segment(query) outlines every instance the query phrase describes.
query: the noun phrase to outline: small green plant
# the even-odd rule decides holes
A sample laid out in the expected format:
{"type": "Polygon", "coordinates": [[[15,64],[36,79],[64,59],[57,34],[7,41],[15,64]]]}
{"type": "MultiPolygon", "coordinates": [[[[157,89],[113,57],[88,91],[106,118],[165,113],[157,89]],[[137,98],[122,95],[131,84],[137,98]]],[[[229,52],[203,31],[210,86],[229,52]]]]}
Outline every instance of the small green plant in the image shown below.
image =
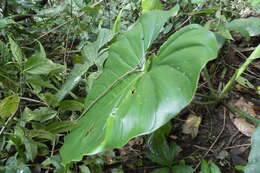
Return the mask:
{"type": "Polygon", "coordinates": [[[209,162],[209,164],[206,160],[202,160],[201,165],[201,173],[221,173],[221,172],[217,165],[212,161],[209,162]]]}
{"type": "Polygon", "coordinates": [[[147,141],[148,151],[146,155],[150,160],[162,166],[162,168],[158,168],[152,171],[154,172],[151,173],[167,173],[171,172],[178,173],[193,173],[194,171],[193,169],[185,164],[184,160],[178,161],[179,155],[181,151],[181,149],[176,143],[172,142],[169,144],[165,136],[168,136],[171,130],[171,125],[172,124],[168,123],[162,127],[149,136],[147,141]]]}
{"type": "Polygon", "coordinates": [[[73,161],[80,161],[84,155],[92,155],[111,148],[121,147],[125,144],[132,138],[137,136],[151,133],[166,123],[190,103],[195,93],[199,77],[200,72],[207,62],[216,58],[218,49],[216,39],[214,34],[206,29],[198,25],[190,25],[183,28],[171,36],[161,47],[158,54],[148,56],[150,47],[160,32],[163,26],[169,17],[177,14],[179,7],[177,6],[168,11],[161,11],[157,10],[145,12],[135,24],[127,31],[117,37],[115,42],[109,47],[109,55],[104,66],[103,72],[95,82],[85,101],[87,107],[78,123],[77,127],[68,135],[65,138],[64,144],[60,151],[64,166],[73,161]]]}

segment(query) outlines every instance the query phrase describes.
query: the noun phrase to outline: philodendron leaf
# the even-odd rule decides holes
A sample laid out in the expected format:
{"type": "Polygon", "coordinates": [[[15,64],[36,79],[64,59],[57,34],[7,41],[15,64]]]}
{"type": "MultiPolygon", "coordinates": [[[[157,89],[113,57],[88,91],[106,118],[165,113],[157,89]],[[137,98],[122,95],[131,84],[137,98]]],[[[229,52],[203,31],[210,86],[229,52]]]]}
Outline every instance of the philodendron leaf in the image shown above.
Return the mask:
{"type": "Polygon", "coordinates": [[[61,149],[62,163],[67,164],[72,161],[80,161],[83,155],[91,155],[111,148],[120,147],[126,144],[131,138],[153,132],[167,122],[190,103],[196,89],[200,71],[210,59],[214,59],[217,55],[217,43],[214,34],[199,25],[190,25],[173,34],[161,48],[157,56],[154,56],[151,64],[147,62],[145,56],[153,41],[158,35],[165,22],[172,14],[176,14],[178,7],[176,7],[170,11],[152,11],[144,13],[141,17],[131,28],[131,29],[118,37],[116,42],[109,49],[109,56],[102,73],[98,79],[94,82],[93,88],[90,92],[86,100],[87,109],[85,115],[79,121],[77,126],[65,139],[64,145],[61,149]]]}
{"type": "Polygon", "coordinates": [[[231,30],[232,31],[238,32],[242,35],[246,37],[252,36],[256,36],[260,34],[260,18],[256,17],[249,17],[251,18],[246,18],[236,19],[225,25],[227,29],[231,30]]]}
{"type": "Polygon", "coordinates": [[[260,126],[259,126],[254,133],[252,137],[252,144],[250,153],[247,166],[246,165],[245,173],[259,173],[260,171],[260,140],[260,126]]]}

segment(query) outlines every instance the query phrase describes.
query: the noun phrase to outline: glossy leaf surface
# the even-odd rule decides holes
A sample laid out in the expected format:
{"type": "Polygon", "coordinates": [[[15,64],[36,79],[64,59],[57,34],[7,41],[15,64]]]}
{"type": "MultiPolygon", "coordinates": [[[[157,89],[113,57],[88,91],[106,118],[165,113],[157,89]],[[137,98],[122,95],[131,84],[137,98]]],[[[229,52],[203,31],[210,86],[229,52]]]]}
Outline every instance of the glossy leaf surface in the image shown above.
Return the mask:
{"type": "Polygon", "coordinates": [[[245,173],[259,173],[260,171],[260,126],[259,126],[254,133],[252,137],[252,144],[250,153],[247,166],[246,165],[245,173]]]}
{"type": "Polygon", "coordinates": [[[260,34],[260,18],[256,17],[249,17],[251,18],[246,18],[236,19],[227,24],[226,23],[226,28],[227,28],[232,31],[238,32],[244,36],[247,37],[252,36],[256,36],[260,34]]]}
{"type": "Polygon", "coordinates": [[[155,40],[164,24],[171,15],[176,14],[178,6],[170,11],[165,12],[161,11],[153,11],[144,13],[138,21],[132,26],[130,30],[118,37],[117,41],[109,49],[109,56],[104,68],[103,72],[95,82],[86,100],[87,109],[84,117],[80,119],[77,126],[69,135],[65,137],[65,143],[61,150],[61,155],[63,160],[63,164],[67,164],[72,161],[80,161],[83,155],[87,155],[95,154],[110,148],[120,147],[127,143],[131,138],[141,135],[151,133],[163,125],[189,104],[194,94],[201,70],[209,60],[214,59],[217,55],[217,43],[214,34],[198,25],[191,25],[184,28],[172,35],[161,48],[157,56],[153,56],[152,63],[146,62],[146,54],[154,39],[155,40]]]}

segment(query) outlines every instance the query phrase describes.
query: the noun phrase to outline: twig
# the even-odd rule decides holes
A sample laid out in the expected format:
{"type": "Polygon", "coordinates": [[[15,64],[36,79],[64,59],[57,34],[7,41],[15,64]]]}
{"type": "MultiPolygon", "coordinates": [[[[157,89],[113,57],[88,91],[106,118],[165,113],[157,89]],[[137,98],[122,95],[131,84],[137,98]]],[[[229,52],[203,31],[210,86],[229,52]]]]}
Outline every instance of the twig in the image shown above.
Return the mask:
{"type": "MultiPolygon", "coordinates": [[[[220,132],[213,143],[212,144],[208,150],[204,155],[201,160],[203,160],[205,158],[215,145],[219,139],[223,132],[225,128],[226,124],[226,110],[224,107],[224,115],[223,124],[222,128],[220,132]]],[[[201,161],[200,161],[195,168],[195,172],[197,170],[201,163],[201,161]]]]}
{"type": "Polygon", "coordinates": [[[14,115],[15,117],[15,112],[13,115],[9,117],[7,121],[6,121],[4,125],[1,129],[0,132],[0,137],[1,135],[5,129],[10,120],[13,119],[14,115]]]}
{"type": "MultiPolygon", "coordinates": [[[[55,147],[55,139],[52,144],[51,156],[49,157],[52,157],[54,153],[55,147]]],[[[46,172],[47,173],[49,172],[50,168],[49,166],[48,169],[46,172]]]]}
{"type": "Polygon", "coordinates": [[[47,106],[49,105],[45,103],[34,99],[24,97],[20,97],[21,100],[25,100],[37,103],[43,104],[47,106]]]}
{"type": "MultiPolygon", "coordinates": [[[[199,149],[202,150],[208,151],[208,148],[199,146],[197,145],[193,145],[194,147],[199,149]]],[[[209,150],[211,152],[215,152],[213,150],[209,150]]]]}
{"type": "Polygon", "coordinates": [[[227,147],[225,147],[224,150],[236,148],[243,147],[247,147],[251,145],[252,144],[240,144],[242,145],[238,145],[227,147]]]}
{"type": "Polygon", "coordinates": [[[206,65],[203,70],[204,75],[206,79],[208,87],[210,91],[210,96],[214,98],[217,98],[217,95],[214,89],[214,87],[211,81],[209,73],[206,67],[206,65]]]}

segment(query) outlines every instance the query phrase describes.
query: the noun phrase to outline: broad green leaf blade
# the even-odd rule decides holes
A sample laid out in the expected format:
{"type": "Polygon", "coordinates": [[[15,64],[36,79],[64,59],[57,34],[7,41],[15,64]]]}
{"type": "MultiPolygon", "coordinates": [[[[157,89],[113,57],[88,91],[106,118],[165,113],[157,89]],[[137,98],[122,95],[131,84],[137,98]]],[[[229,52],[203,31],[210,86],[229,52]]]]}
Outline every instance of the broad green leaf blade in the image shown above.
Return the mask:
{"type": "Polygon", "coordinates": [[[101,29],[100,29],[97,40],[96,39],[95,43],[97,46],[98,50],[108,43],[110,41],[111,41],[114,36],[114,35],[113,31],[112,31],[108,29],[103,28],[101,29]]]}
{"type": "Polygon", "coordinates": [[[31,173],[30,169],[23,162],[19,160],[17,160],[16,156],[12,156],[11,158],[10,156],[6,162],[6,168],[4,173],[31,173]]]}
{"type": "Polygon", "coordinates": [[[256,36],[260,34],[260,18],[256,17],[249,17],[251,18],[246,18],[236,19],[225,25],[227,29],[231,30],[232,31],[238,32],[242,35],[246,37],[252,36],[256,36]]]}
{"type": "Polygon", "coordinates": [[[260,0],[247,0],[251,5],[251,6],[257,10],[258,13],[260,10],[260,0]]]}
{"type": "Polygon", "coordinates": [[[221,172],[219,168],[215,163],[211,161],[210,163],[210,167],[211,173],[221,173],[221,172]]]}
{"type": "Polygon", "coordinates": [[[162,9],[162,2],[161,4],[160,0],[142,0],[142,2],[141,6],[143,10],[143,12],[153,10],[158,10],[162,9]]]}
{"type": "Polygon", "coordinates": [[[9,38],[10,48],[13,56],[14,56],[15,61],[19,63],[20,64],[22,62],[23,56],[21,49],[15,41],[10,37],[9,38]]]}
{"type": "Polygon", "coordinates": [[[179,6],[175,6],[172,10],[168,11],[159,11],[147,12],[147,14],[143,14],[137,22],[127,31],[123,34],[118,37],[116,42],[110,47],[109,52],[109,57],[105,66],[109,67],[104,69],[102,74],[99,78],[99,80],[95,82],[94,89],[88,96],[86,100],[86,105],[90,107],[95,103],[97,98],[101,97],[116,83],[126,77],[132,72],[144,68],[144,64],[146,60],[145,56],[147,49],[151,46],[152,42],[156,39],[164,24],[168,19],[171,15],[176,15],[179,9],[179,6]]]}
{"type": "Polygon", "coordinates": [[[57,101],[62,101],[67,94],[77,85],[80,80],[82,75],[84,75],[92,64],[91,64],[88,62],[87,62],[83,64],[76,64],[69,75],[67,80],[66,81],[62,86],[60,90],[56,93],[55,98],[56,96],[57,101]]]}
{"type": "Polygon", "coordinates": [[[22,118],[24,121],[28,122],[33,120],[36,121],[44,122],[54,118],[57,114],[57,112],[46,107],[41,107],[37,109],[33,110],[33,111],[26,107],[23,113],[22,118]]]}
{"type": "Polygon", "coordinates": [[[46,139],[52,141],[54,141],[56,138],[57,137],[53,134],[45,130],[41,129],[37,130],[39,129],[35,130],[37,129],[32,129],[34,130],[30,130],[26,131],[27,135],[28,133],[30,137],[33,138],[46,139]]]}
{"type": "Polygon", "coordinates": [[[78,101],[74,100],[65,100],[61,102],[60,101],[59,107],[60,109],[68,111],[82,111],[84,108],[84,104],[78,101]]]}
{"type": "Polygon", "coordinates": [[[252,140],[252,142],[250,154],[248,159],[248,163],[245,170],[245,173],[259,173],[260,171],[260,126],[259,126],[254,133],[251,140],[252,140]]]}
{"type": "Polygon", "coordinates": [[[3,18],[4,19],[0,19],[0,30],[3,29],[12,24],[16,24],[16,22],[15,21],[11,19],[3,18]]]}
{"type": "Polygon", "coordinates": [[[46,58],[40,57],[41,53],[36,55],[35,55],[29,58],[25,63],[24,68],[25,68],[24,71],[25,72],[28,74],[39,75],[46,75],[50,73],[50,72],[57,71],[61,71],[63,70],[63,66],[59,64],[57,64],[50,60],[46,58]]]}
{"type": "Polygon", "coordinates": [[[178,155],[181,150],[181,148],[176,144],[172,142],[169,146],[167,139],[166,141],[165,133],[166,134],[168,134],[171,129],[170,123],[168,123],[162,127],[154,132],[153,134],[149,136],[148,141],[148,151],[146,154],[149,159],[154,162],[158,163],[159,165],[163,165],[169,167],[173,164],[173,160],[175,160],[177,155],[178,155]]]}
{"type": "MultiPolygon", "coordinates": [[[[259,44],[252,53],[249,57],[248,59],[253,60],[260,58],[260,44],[259,44]]],[[[251,62],[250,61],[250,63],[251,63],[251,62]]]]}
{"type": "MultiPolygon", "coordinates": [[[[128,31],[121,35],[117,38],[117,42],[112,45],[109,50],[109,56],[106,64],[102,74],[95,82],[93,88],[96,88],[90,92],[88,96],[86,101],[87,109],[89,109],[101,98],[109,92],[118,81],[120,81],[124,78],[130,76],[126,81],[122,82],[123,86],[118,86],[115,92],[120,94],[119,98],[119,103],[122,96],[123,99],[122,91],[129,90],[129,86],[133,85],[140,74],[137,73],[131,76],[128,75],[137,69],[137,67],[144,68],[145,57],[145,53],[159,33],[164,24],[171,15],[176,15],[179,8],[177,5],[176,7],[169,11],[164,12],[162,11],[158,11],[148,12],[141,16],[141,17],[128,31]]],[[[102,150],[103,146],[99,149],[95,148],[98,146],[91,146],[86,152],[83,146],[87,145],[85,139],[81,146],[81,148],[76,152],[72,152],[76,155],[72,155],[68,153],[76,143],[80,142],[85,135],[89,131],[94,127],[101,126],[106,123],[107,117],[111,112],[114,103],[108,105],[106,100],[105,104],[100,102],[100,104],[104,104],[105,112],[106,115],[94,120],[94,123],[92,119],[88,120],[84,118],[80,121],[81,125],[86,124],[84,129],[79,128],[77,129],[81,131],[71,135],[67,138],[73,138],[81,134],[81,137],[77,138],[78,140],[73,142],[69,139],[66,141],[68,142],[61,151],[63,158],[65,164],[73,160],[80,160],[84,154],[95,153],[102,150]]],[[[96,140],[96,142],[100,143],[100,136],[104,136],[101,132],[99,137],[92,137],[96,140]]],[[[115,99],[117,97],[114,93],[111,98],[115,99]]]]}
{"type": "Polygon", "coordinates": [[[54,134],[57,134],[66,132],[70,130],[75,127],[76,123],[71,121],[61,121],[59,122],[55,122],[50,124],[46,126],[45,130],[50,132],[54,134]]]}
{"type": "Polygon", "coordinates": [[[61,154],[64,164],[74,161],[81,160],[82,156],[88,154],[94,154],[111,148],[120,147],[127,143],[130,139],[136,136],[150,133],[162,126],[184,108],[191,100],[194,94],[199,77],[200,71],[210,59],[214,59],[217,55],[217,43],[214,34],[203,28],[197,25],[192,25],[185,28],[173,35],[164,45],[151,67],[145,61],[145,52],[156,36],[163,24],[162,21],[162,16],[169,17],[169,12],[154,11],[145,13],[132,29],[119,37],[117,42],[112,45],[109,50],[109,57],[103,72],[94,84],[93,89],[88,96],[86,101],[88,109],[84,117],[79,121],[78,125],[65,139],[65,143],[61,150],[61,154]]]}
{"type": "Polygon", "coordinates": [[[16,125],[14,134],[19,137],[22,143],[25,147],[26,151],[25,153],[27,158],[27,160],[29,160],[33,161],[35,157],[36,157],[38,152],[38,148],[37,143],[30,138],[26,133],[25,135],[25,129],[19,126],[17,126],[16,125]]]}
{"type": "Polygon", "coordinates": [[[17,110],[19,105],[20,99],[21,98],[17,95],[19,94],[15,94],[5,98],[1,101],[0,102],[0,117],[3,119],[5,119],[13,115],[17,110]]]}
{"type": "Polygon", "coordinates": [[[207,162],[208,161],[202,160],[201,165],[201,173],[211,173],[209,165],[207,162]]]}

